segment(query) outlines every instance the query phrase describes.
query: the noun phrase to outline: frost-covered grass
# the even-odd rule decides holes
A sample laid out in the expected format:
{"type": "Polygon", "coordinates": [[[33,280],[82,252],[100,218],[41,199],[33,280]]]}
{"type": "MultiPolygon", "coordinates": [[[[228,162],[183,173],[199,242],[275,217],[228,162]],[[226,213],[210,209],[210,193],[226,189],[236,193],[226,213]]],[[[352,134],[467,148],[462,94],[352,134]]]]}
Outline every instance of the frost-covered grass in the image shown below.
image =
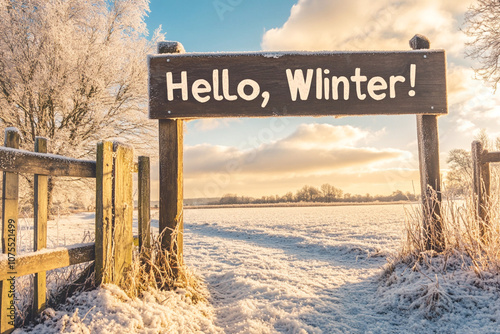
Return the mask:
{"type": "MultiPolygon", "coordinates": [[[[466,200],[460,201],[444,201],[442,205],[441,216],[445,246],[442,256],[449,256],[458,252],[466,260],[471,262],[470,268],[478,277],[482,277],[484,272],[500,275],[500,206],[498,193],[493,193],[490,201],[488,211],[489,221],[486,235],[482,238],[481,227],[482,223],[476,214],[475,204],[473,195],[468,196],[466,200]]],[[[423,256],[436,255],[426,251],[423,230],[423,215],[420,207],[415,207],[407,211],[405,223],[405,237],[403,245],[398,257],[407,262],[419,262],[423,256]]]]}
{"type": "Polygon", "coordinates": [[[395,309],[407,314],[409,318],[416,322],[423,318],[428,319],[437,324],[450,323],[447,327],[453,332],[476,332],[489,333],[497,332],[500,319],[500,214],[499,196],[497,192],[493,192],[488,210],[490,226],[486,237],[481,237],[481,226],[475,210],[474,196],[470,195],[465,201],[444,201],[441,216],[445,241],[444,251],[438,254],[432,251],[426,251],[422,225],[423,219],[420,207],[414,207],[407,212],[404,241],[399,251],[390,258],[381,279],[381,285],[378,291],[383,305],[388,309],[395,309]]]}
{"type": "Polygon", "coordinates": [[[494,333],[498,332],[500,317],[500,279],[498,275],[485,272],[479,277],[473,269],[474,265],[470,258],[457,250],[450,250],[447,254],[433,257],[423,254],[419,261],[401,261],[391,264],[382,277],[377,294],[380,299],[380,305],[383,310],[399,313],[407,317],[408,330],[423,329],[422,324],[429,323],[436,332],[455,333],[494,333]]]}
{"type": "Polygon", "coordinates": [[[152,246],[141,254],[136,250],[133,257],[132,265],[127,275],[124,290],[129,297],[141,297],[144,293],[152,290],[157,291],[182,291],[183,295],[195,304],[199,302],[207,302],[208,294],[199,277],[195,274],[184,264],[178,265],[171,255],[171,251],[163,249],[161,245],[161,236],[157,234],[152,236],[152,246]],[[176,266],[175,271],[172,266],[176,266]]]}

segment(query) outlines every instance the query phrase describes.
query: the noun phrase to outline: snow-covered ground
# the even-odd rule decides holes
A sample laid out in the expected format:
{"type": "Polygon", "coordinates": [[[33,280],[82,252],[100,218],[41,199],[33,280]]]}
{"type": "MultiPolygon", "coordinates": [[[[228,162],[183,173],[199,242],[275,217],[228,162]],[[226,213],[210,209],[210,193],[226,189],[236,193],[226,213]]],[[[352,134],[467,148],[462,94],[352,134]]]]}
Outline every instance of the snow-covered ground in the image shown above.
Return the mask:
{"type": "Polygon", "coordinates": [[[371,206],[351,208],[339,207],[284,208],[201,210],[186,213],[186,221],[192,222],[186,236],[186,258],[189,264],[204,275],[212,296],[212,302],[216,310],[216,323],[227,333],[247,332],[252,333],[328,333],[363,332],[376,329],[378,323],[389,320],[383,315],[376,315],[366,302],[376,294],[377,286],[376,279],[379,268],[385,264],[384,254],[398,245],[403,214],[403,207],[371,206]]]}
{"type": "MultiPolygon", "coordinates": [[[[46,315],[53,319],[32,330],[37,333],[65,332],[83,333],[375,333],[500,333],[500,321],[499,278],[492,276],[481,282],[468,270],[461,270],[462,262],[453,258],[414,271],[402,264],[381,279],[387,256],[396,251],[400,243],[404,216],[404,207],[400,205],[376,206],[284,208],[213,209],[185,210],[185,258],[188,265],[204,278],[209,292],[211,305],[202,304],[190,305],[181,291],[148,294],[143,299],[129,300],[113,285],[75,297],[67,309],[46,315]],[[448,267],[448,272],[434,269],[448,267]],[[429,308],[429,298],[435,300],[429,308]]],[[[92,214],[82,214],[71,217],[67,224],[60,220],[59,241],[68,231],[62,225],[74,230],[76,225],[92,226],[92,214]]]]}

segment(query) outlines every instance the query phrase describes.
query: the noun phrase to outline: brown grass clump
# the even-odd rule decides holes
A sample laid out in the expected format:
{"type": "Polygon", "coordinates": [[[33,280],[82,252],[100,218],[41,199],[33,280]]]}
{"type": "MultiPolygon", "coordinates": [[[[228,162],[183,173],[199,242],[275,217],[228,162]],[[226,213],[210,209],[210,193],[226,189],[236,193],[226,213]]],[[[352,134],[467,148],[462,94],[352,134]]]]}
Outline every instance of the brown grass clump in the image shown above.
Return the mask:
{"type": "MultiPolygon", "coordinates": [[[[479,278],[486,272],[494,274],[500,273],[500,197],[498,191],[493,191],[487,208],[489,221],[483,238],[481,232],[483,221],[477,217],[476,210],[475,197],[471,190],[464,200],[444,200],[441,208],[441,218],[445,243],[442,255],[446,257],[459,254],[464,260],[464,264],[473,263],[469,266],[479,278]]],[[[399,254],[393,259],[394,263],[402,262],[409,264],[421,263],[424,258],[437,256],[435,252],[426,250],[423,222],[423,211],[421,206],[416,206],[408,209],[405,219],[405,237],[399,254]]],[[[499,179],[497,175],[492,180],[492,185],[494,181],[497,187],[491,187],[498,189],[499,179]]]]}
{"type": "Polygon", "coordinates": [[[153,289],[157,290],[176,291],[183,290],[185,297],[191,300],[193,304],[207,301],[207,291],[201,279],[188,269],[186,265],[179,261],[172,255],[173,251],[162,248],[161,241],[161,235],[152,236],[152,244],[150,249],[145,249],[142,253],[134,252],[132,264],[125,283],[124,291],[131,297],[138,297],[144,292],[153,289]]]}

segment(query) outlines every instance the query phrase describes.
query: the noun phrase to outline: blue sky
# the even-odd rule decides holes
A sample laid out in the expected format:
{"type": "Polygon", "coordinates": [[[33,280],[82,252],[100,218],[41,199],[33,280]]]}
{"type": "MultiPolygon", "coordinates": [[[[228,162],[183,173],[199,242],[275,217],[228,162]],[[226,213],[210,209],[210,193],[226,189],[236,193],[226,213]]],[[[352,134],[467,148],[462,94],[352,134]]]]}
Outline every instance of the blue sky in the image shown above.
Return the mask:
{"type": "Polygon", "coordinates": [[[219,1],[207,0],[152,0],[150,4],[151,12],[147,20],[148,28],[151,30],[160,25],[167,34],[166,37],[170,40],[180,41],[189,52],[230,51],[252,51],[259,50],[264,30],[280,26],[285,23],[289,16],[291,7],[296,1],[288,0],[273,1],[259,0],[223,0],[219,1]]]}
{"type": "MultiPolygon", "coordinates": [[[[189,52],[281,50],[409,50],[408,41],[415,33],[424,34],[430,39],[434,48],[446,49],[448,58],[449,115],[439,118],[442,167],[445,174],[447,153],[454,148],[469,148],[471,142],[480,129],[486,129],[493,136],[500,136],[500,98],[490,88],[473,78],[473,61],[465,58],[465,36],[459,29],[463,22],[463,16],[471,2],[462,0],[382,1],[360,0],[279,0],[275,1],[253,0],[152,0],[150,4],[151,13],[146,21],[150,32],[161,25],[167,39],[181,42],[189,52]]],[[[397,189],[412,192],[419,189],[415,116],[365,116],[339,118],[327,117],[315,118],[309,117],[278,119],[213,119],[188,122],[185,137],[185,193],[187,198],[221,196],[226,193],[255,196],[277,194],[293,191],[305,184],[319,186],[324,183],[330,183],[350,193],[390,194],[397,189]],[[231,161],[248,161],[247,156],[253,157],[249,163],[242,163],[237,172],[227,172],[224,167],[231,161]],[[270,153],[275,154],[278,148],[283,149],[279,154],[290,154],[283,159],[268,159],[270,153]],[[350,152],[349,158],[342,163],[324,156],[341,157],[345,152],[350,152]],[[297,137],[308,144],[307,148],[295,146],[297,137]],[[309,164],[302,164],[308,158],[309,164]],[[344,139],[338,140],[340,134],[344,139]]]]}

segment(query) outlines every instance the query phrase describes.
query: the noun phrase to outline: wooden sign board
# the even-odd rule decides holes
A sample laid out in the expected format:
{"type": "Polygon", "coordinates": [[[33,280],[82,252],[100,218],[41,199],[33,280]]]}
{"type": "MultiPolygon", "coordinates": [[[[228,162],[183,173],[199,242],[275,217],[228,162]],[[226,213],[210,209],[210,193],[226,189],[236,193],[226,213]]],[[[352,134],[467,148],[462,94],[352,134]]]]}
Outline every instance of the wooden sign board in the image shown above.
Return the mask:
{"type": "Polygon", "coordinates": [[[221,54],[217,53],[203,54],[194,53],[153,55],[149,57],[149,116],[154,119],[185,119],[215,117],[246,117],[384,115],[407,114],[434,115],[447,114],[446,71],[445,51],[441,50],[419,50],[402,52],[353,52],[247,53],[221,54]]]}

